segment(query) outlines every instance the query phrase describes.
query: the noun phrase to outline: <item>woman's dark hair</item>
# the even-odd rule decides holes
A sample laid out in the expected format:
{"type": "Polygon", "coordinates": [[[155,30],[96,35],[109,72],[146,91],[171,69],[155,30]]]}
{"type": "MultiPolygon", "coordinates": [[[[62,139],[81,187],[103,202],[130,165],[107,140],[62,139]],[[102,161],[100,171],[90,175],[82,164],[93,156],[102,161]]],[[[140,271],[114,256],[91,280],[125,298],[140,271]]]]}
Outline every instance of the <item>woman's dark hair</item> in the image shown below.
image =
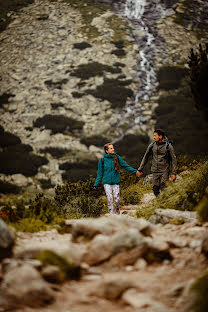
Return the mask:
{"type": "MultiPolygon", "coordinates": [[[[114,154],[113,153],[114,166],[115,170],[119,172],[120,171],[118,157],[114,154]]],[[[111,143],[106,143],[104,146],[104,150],[106,154],[107,152],[107,151],[109,147],[109,145],[114,145],[111,143]]]]}
{"type": "Polygon", "coordinates": [[[160,129],[156,129],[155,128],[154,133],[157,133],[160,137],[161,135],[163,139],[165,137],[165,133],[164,130],[160,129]]]}

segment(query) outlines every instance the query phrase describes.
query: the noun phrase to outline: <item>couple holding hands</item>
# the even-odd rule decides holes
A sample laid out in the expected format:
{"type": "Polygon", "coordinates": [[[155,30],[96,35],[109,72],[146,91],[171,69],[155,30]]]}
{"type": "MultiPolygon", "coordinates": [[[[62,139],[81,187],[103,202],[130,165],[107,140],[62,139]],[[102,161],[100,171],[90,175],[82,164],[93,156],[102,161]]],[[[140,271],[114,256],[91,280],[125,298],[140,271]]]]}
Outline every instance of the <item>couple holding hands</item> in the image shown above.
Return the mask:
{"type": "Polygon", "coordinates": [[[153,178],[152,181],[154,194],[157,196],[160,192],[166,185],[166,182],[169,178],[171,164],[172,166],[172,172],[171,177],[174,182],[176,178],[176,167],[177,163],[175,153],[172,144],[170,143],[165,135],[164,131],[160,129],[156,129],[153,136],[154,142],[148,146],[140,165],[137,170],[128,165],[122,158],[122,157],[116,154],[112,143],[108,143],[104,145],[104,157],[99,160],[98,164],[98,168],[97,177],[93,188],[96,189],[100,183],[103,178],[103,181],[102,181],[107,198],[107,203],[108,209],[110,214],[120,214],[119,206],[120,198],[120,193],[119,186],[121,181],[119,171],[119,166],[123,168],[133,174],[139,177],[143,174],[142,171],[148,160],[151,155],[152,159],[152,163],[151,170],[153,178]]]}

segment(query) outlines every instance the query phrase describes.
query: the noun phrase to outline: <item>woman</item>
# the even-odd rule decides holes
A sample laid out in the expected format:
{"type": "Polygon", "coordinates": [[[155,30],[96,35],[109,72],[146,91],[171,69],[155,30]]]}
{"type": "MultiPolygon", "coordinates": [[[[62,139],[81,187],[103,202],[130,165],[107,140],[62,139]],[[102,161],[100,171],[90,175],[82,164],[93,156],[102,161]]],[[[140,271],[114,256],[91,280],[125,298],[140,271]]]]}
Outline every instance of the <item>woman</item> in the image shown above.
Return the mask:
{"type": "Polygon", "coordinates": [[[105,191],[107,198],[107,204],[110,215],[114,213],[114,209],[113,200],[115,203],[115,213],[120,215],[119,204],[120,200],[120,196],[119,185],[121,181],[119,171],[119,165],[128,171],[137,175],[138,176],[139,172],[135,169],[129,166],[120,156],[115,153],[113,143],[108,143],[104,145],[104,157],[99,160],[98,167],[97,177],[94,186],[95,190],[100,183],[103,176],[103,183],[105,191]]]}

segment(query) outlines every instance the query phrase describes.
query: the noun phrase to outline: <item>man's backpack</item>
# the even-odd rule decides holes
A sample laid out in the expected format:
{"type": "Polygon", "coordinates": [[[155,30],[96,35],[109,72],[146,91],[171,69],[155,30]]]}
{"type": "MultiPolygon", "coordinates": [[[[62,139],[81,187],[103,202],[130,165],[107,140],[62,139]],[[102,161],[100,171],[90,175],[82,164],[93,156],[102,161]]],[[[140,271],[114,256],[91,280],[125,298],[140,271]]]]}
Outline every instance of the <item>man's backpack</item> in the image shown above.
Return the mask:
{"type": "MultiPolygon", "coordinates": [[[[166,153],[168,160],[169,164],[171,164],[172,160],[170,153],[169,146],[169,145],[173,143],[171,141],[167,141],[165,147],[166,145],[166,153]]],[[[150,148],[150,152],[152,156],[153,154],[153,147],[156,143],[157,142],[153,142],[150,148]]]]}

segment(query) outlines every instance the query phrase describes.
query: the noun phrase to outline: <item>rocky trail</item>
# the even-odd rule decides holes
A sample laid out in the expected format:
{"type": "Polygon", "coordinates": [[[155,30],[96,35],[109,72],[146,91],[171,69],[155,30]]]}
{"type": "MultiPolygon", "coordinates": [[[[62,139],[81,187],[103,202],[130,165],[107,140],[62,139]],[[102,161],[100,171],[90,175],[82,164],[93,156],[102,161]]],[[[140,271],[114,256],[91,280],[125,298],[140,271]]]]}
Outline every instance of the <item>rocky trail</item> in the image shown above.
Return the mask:
{"type": "MultiPolygon", "coordinates": [[[[143,219],[137,219],[127,215],[113,215],[108,217],[104,216],[96,219],[67,220],[66,223],[69,233],[59,234],[56,229],[31,234],[18,232],[12,258],[5,258],[2,263],[1,276],[0,311],[32,312],[36,311],[45,312],[70,312],[101,311],[108,310],[113,312],[120,311],[161,312],[190,311],[190,305],[192,301],[192,297],[189,292],[190,285],[207,269],[207,260],[206,255],[208,248],[207,241],[208,223],[200,224],[194,216],[187,217],[184,224],[178,225],[167,223],[177,215],[187,216],[189,212],[180,212],[171,210],[168,221],[154,224],[143,219]],[[48,262],[38,256],[48,250],[65,259],[79,270],[79,276],[64,279],[60,278],[62,268],[55,259],[48,262]]],[[[151,198],[152,194],[147,194],[143,199],[143,204],[151,198]]],[[[127,211],[127,207],[123,207],[127,211]]]]}

